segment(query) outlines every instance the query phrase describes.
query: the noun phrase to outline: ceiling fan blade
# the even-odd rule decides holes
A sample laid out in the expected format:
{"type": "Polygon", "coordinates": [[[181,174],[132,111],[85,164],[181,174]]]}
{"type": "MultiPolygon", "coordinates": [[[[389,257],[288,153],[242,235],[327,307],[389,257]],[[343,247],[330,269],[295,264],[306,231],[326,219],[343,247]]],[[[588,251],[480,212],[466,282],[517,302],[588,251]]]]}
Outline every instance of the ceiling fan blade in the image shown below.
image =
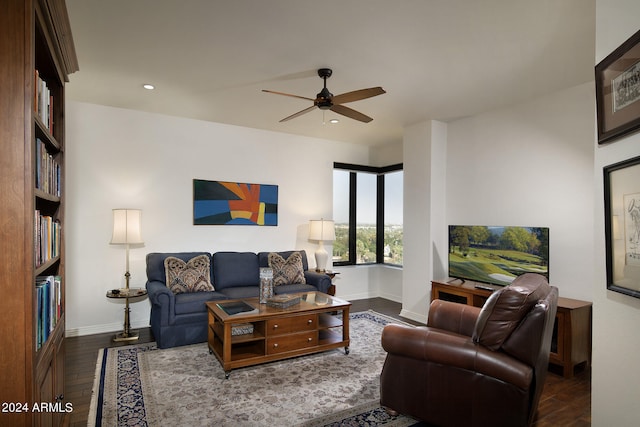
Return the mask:
{"type": "Polygon", "coordinates": [[[286,96],[302,99],[312,101],[313,103],[314,99],[312,98],[311,98],[295,95],[280,92],[268,90],[261,90],[264,92],[269,93],[286,96]]]}
{"type": "Polygon", "coordinates": [[[372,87],[374,88],[363,89],[345,93],[337,95],[332,98],[332,102],[335,104],[342,104],[356,101],[387,93],[382,87],[372,87]]]}
{"type": "Polygon", "coordinates": [[[315,109],[317,107],[314,105],[312,106],[307,108],[282,119],[280,122],[284,122],[292,119],[307,113],[315,109]]]}
{"type": "Polygon", "coordinates": [[[373,120],[372,118],[361,113],[348,107],[341,105],[333,105],[330,110],[342,115],[350,118],[356,120],[367,123],[373,120]]]}

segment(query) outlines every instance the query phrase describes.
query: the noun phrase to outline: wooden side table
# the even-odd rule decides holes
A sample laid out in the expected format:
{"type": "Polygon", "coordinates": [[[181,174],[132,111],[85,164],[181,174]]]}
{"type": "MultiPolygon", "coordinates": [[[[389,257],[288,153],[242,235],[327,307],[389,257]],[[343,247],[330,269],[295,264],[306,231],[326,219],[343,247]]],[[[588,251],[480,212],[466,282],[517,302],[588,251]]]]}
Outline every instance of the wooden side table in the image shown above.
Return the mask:
{"type": "Polygon", "coordinates": [[[336,288],[335,284],[333,284],[333,280],[337,274],[341,274],[339,272],[331,271],[325,271],[324,273],[329,276],[332,281],[332,284],[329,286],[328,291],[327,293],[332,296],[335,296],[336,288]]]}
{"type": "Polygon", "coordinates": [[[130,313],[129,300],[133,298],[143,297],[147,295],[147,290],[142,288],[123,288],[110,290],[106,293],[107,298],[120,299],[125,299],[125,304],[124,327],[123,332],[116,334],[112,341],[133,341],[138,339],[138,334],[136,331],[132,331],[130,325],[130,313]]]}

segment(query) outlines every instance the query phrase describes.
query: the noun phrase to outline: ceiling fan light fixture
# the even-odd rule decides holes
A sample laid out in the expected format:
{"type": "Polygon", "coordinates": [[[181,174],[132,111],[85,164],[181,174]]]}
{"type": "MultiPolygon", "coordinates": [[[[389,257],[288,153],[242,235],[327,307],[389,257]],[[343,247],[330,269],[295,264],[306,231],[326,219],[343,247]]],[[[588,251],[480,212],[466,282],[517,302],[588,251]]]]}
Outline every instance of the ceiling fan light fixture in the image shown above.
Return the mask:
{"type": "Polygon", "coordinates": [[[336,124],[340,122],[340,120],[336,118],[333,118],[328,121],[332,124],[336,124]]]}

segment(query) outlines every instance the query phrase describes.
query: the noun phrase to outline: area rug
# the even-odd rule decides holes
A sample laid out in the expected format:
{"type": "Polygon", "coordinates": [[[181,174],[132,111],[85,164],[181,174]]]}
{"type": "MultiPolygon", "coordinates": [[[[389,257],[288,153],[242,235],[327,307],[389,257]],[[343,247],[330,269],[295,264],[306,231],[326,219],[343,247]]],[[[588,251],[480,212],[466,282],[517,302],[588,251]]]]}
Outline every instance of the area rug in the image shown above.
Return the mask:
{"type": "Polygon", "coordinates": [[[379,404],[379,377],[386,354],[380,343],[381,330],[387,323],[403,323],[373,311],[350,314],[350,351],[347,356],[342,349],[234,370],[227,380],[216,357],[210,354],[206,343],[160,350],[156,348],[155,343],[103,349],[99,352],[88,426],[302,426],[307,427],[330,426],[387,426],[402,427],[414,425],[418,421],[404,416],[390,417],[379,404]]]}

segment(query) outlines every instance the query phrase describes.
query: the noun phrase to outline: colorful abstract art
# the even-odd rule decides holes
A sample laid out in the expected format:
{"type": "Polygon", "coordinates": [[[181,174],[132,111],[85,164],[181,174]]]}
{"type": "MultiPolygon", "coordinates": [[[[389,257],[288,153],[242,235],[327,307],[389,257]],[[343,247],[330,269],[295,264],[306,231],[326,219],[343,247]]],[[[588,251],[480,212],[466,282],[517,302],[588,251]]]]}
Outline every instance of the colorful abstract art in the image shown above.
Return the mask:
{"type": "Polygon", "coordinates": [[[277,226],[278,190],[278,185],[271,185],[240,183],[220,181],[210,181],[194,179],[194,225],[222,225],[226,224],[241,225],[277,226]]]}

